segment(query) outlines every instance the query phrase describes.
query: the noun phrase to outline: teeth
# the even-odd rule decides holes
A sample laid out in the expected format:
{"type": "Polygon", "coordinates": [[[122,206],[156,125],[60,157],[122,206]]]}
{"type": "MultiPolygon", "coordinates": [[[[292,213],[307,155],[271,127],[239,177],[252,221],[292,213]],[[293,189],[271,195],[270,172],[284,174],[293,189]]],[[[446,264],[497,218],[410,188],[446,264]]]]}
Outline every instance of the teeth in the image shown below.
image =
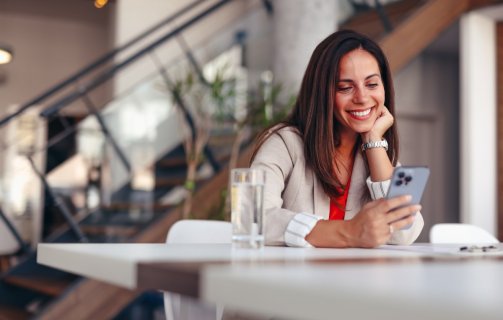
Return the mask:
{"type": "Polygon", "coordinates": [[[371,110],[370,108],[364,111],[350,111],[351,114],[356,116],[359,117],[363,117],[369,114],[371,110]]]}

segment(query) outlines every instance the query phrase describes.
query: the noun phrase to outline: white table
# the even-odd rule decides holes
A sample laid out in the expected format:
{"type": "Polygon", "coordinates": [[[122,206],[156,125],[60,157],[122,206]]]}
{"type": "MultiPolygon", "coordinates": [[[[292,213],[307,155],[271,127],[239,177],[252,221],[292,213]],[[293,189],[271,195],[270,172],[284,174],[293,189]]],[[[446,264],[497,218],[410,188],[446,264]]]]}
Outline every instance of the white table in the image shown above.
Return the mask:
{"type": "Polygon", "coordinates": [[[295,319],[475,319],[503,319],[503,260],[500,252],[481,256],[474,254],[457,255],[457,247],[443,246],[388,247],[377,249],[309,249],[274,247],[267,247],[262,250],[233,250],[230,245],[105,244],[40,244],[38,248],[38,263],[131,289],[162,289],[177,292],[242,310],[295,319]]]}

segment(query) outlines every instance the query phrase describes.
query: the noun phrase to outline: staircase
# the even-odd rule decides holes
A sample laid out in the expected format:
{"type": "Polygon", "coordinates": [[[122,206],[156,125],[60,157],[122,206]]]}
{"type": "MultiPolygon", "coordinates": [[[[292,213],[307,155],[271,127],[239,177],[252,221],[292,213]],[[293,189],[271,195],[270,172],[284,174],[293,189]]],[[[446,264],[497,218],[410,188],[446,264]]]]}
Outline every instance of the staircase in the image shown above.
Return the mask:
{"type": "MultiPolygon", "coordinates": [[[[230,11],[234,14],[227,23],[227,32],[232,36],[227,40],[217,39],[222,51],[233,45],[232,30],[240,27],[236,20],[254,10],[262,10],[259,1],[241,2],[226,0],[199,0],[189,4],[177,13],[178,25],[145,45],[139,38],[152,37],[148,32],[120,48],[106,55],[65,81],[25,104],[16,112],[0,120],[0,125],[5,125],[29,108],[44,101],[47,106],[41,113],[49,122],[48,160],[46,168],[41,173],[42,177],[53,174],[67,160],[74,159],[78,150],[76,142],[76,132],[86,117],[72,118],[59,112],[80,98],[100,125],[99,129],[107,138],[107,148],[115,157],[111,162],[116,166],[123,166],[128,170],[134,169],[135,163],[130,163],[128,144],[116,138],[121,136],[110,124],[115,119],[110,115],[118,106],[112,102],[112,112],[105,106],[97,105],[89,98],[92,90],[143,55],[175,37],[185,28],[197,27],[198,21],[221,11],[230,11]],[[133,54],[110,66],[109,61],[121,51],[136,45],[136,41],[142,42],[133,54]],[[68,90],[63,94],[51,95],[78,80],[81,87],[74,91],[68,90]],[[98,67],[106,70],[91,78],[85,78],[86,73],[98,67]],[[178,21],[186,15],[185,24],[178,21]]],[[[180,140],[162,148],[151,167],[155,175],[154,189],[150,192],[136,191],[127,179],[110,195],[110,201],[95,209],[76,211],[69,199],[52,184],[48,182],[45,217],[50,217],[43,242],[53,243],[86,241],[95,242],[163,242],[170,225],[180,217],[179,198],[171,201],[166,200],[174,190],[183,190],[187,168],[185,151],[180,140]],[[143,206],[144,195],[151,197],[152,202],[148,209],[143,206]],[[61,215],[66,211],[68,216],[61,215]]],[[[36,263],[36,252],[21,255],[9,270],[0,275],[0,319],[57,318],[68,318],[69,313],[74,318],[111,318],[138,297],[138,302],[148,300],[149,294],[130,292],[77,277],[71,274],[41,266],[36,263]]],[[[196,166],[201,173],[196,180],[196,192],[203,190],[221,173],[220,168],[228,161],[230,148],[221,145],[222,135],[211,135],[204,151],[204,159],[196,166]]],[[[162,64],[152,71],[156,75],[147,80],[154,89],[174,79],[167,71],[169,67],[162,64]]],[[[183,47],[186,57],[177,63],[198,70],[200,61],[185,43],[183,47]]],[[[142,90],[147,85],[145,81],[119,97],[121,99],[142,90]]],[[[163,88],[163,96],[168,103],[172,99],[170,91],[163,88]]],[[[178,108],[191,108],[190,104],[185,101],[177,101],[178,108]]],[[[234,135],[231,131],[224,142],[232,141],[234,135]]],[[[154,305],[148,308],[159,307],[160,300],[154,298],[154,305]]],[[[190,122],[191,114],[186,112],[186,120],[190,122]]],[[[151,31],[159,33],[155,26],[151,31]]],[[[218,24],[226,23],[221,18],[218,24]]],[[[203,204],[202,198],[195,198],[203,204]]],[[[165,24],[173,18],[168,17],[165,24]]],[[[210,186],[208,190],[216,190],[210,186]]]]}
{"type": "Polygon", "coordinates": [[[362,12],[352,17],[341,25],[340,29],[347,28],[361,32],[378,41],[387,56],[392,72],[396,73],[421,52],[441,33],[454,23],[463,13],[483,7],[502,3],[501,0],[445,0],[440,1],[430,0],[406,0],[391,3],[383,8],[393,27],[392,32],[386,33],[377,13],[373,11],[362,12]]]}
{"type": "MultiPolygon", "coordinates": [[[[30,253],[20,258],[15,266],[0,276],[0,319],[66,319],[70,314],[72,319],[94,319],[127,318],[127,312],[120,314],[120,310],[131,310],[139,305],[150,305],[140,309],[144,317],[151,317],[152,310],[160,306],[162,302],[158,293],[144,293],[126,290],[96,281],[82,278],[60,271],[41,266],[36,263],[36,253],[30,253]]],[[[154,204],[148,214],[141,212],[136,203],[130,201],[132,187],[128,181],[115,191],[109,204],[83,214],[72,213],[72,217],[85,237],[92,242],[163,242],[171,225],[181,217],[181,207],[175,202],[165,201],[185,184],[187,166],[185,151],[182,144],[178,143],[156,158],[153,168],[155,175],[155,186],[152,196],[154,204]]],[[[493,1],[448,0],[436,1],[404,0],[387,5],[383,8],[394,29],[387,33],[376,11],[361,12],[347,20],[340,28],[349,28],[368,34],[379,41],[389,58],[393,71],[397,71],[418,54],[443,30],[447,28],[464,12],[480,6],[492,4],[493,1]],[[417,29],[424,30],[416,38],[410,36],[417,29]]],[[[207,174],[201,174],[197,184],[194,201],[199,206],[194,218],[208,218],[207,213],[217,207],[222,200],[220,191],[226,188],[228,181],[228,173],[225,167],[229,159],[230,143],[234,137],[230,135],[214,135],[209,140],[208,149],[222,170],[215,170],[215,166],[207,158],[198,165],[200,171],[207,174]]],[[[80,237],[65,223],[49,233],[43,242],[78,242],[80,237]]],[[[65,105],[86,95],[77,91],[51,104],[42,114],[54,118],[65,105]]],[[[91,81],[88,88],[97,86],[129,63],[121,62],[91,81]]],[[[240,154],[238,166],[246,166],[253,147],[247,146],[240,154]]],[[[231,1],[212,1],[220,8],[233,5],[231,1]]],[[[2,125],[15,117],[14,113],[10,118],[0,121],[2,125]]],[[[35,103],[31,102],[25,105],[25,110],[35,103]]],[[[50,168],[56,167],[57,163],[51,162],[50,168]]],[[[71,151],[66,157],[73,156],[71,151]]]]}

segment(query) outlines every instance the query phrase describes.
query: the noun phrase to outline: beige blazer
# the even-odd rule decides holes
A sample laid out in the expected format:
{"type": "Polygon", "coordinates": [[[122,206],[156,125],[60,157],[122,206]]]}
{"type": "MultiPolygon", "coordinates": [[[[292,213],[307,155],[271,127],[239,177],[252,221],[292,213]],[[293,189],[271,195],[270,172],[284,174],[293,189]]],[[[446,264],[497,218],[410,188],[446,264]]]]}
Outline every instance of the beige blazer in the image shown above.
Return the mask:
{"type": "MultiPolygon", "coordinates": [[[[325,219],[329,219],[330,200],[323,190],[321,185],[312,170],[306,166],[302,139],[297,130],[291,127],[286,127],[273,134],[264,142],[251,165],[252,168],[262,169],[266,171],[266,182],[264,190],[265,222],[265,241],[267,245],[285,245],[284,234],[291,219],[298,213],[314,214],[325,219]]],[[[346,208],[345,220],[352,219],[360,210],[363,205],[363,196],[366,191],[367,186],[366,182],[368,174],[362,155],[358,152],[354,162],[346,208]]],[[[421,232],[424,222],[420,213],[418,212],[414,223],[410,229],[395,231],[390,240],[389,244],[409,244],[415,241],[421,232]]]]}

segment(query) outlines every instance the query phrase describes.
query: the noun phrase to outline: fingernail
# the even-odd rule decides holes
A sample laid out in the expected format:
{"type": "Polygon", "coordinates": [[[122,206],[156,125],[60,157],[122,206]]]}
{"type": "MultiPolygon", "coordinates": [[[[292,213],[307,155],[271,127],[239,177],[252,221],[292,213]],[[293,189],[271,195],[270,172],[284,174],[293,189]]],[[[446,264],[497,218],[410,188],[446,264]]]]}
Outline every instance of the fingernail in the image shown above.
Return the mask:
{"type": "Polygon", "coordinates": [[[422,208],[422,206],[420,205],[415,205],[414,208],[416,211],[416,212],[421,210],[422,208]]]}
{"type": "Polygon", "coordinates": [[[405,198],[406,201],[410,202],[412,200],[412,196],[410,195],[406,195],[405,198]]]}

